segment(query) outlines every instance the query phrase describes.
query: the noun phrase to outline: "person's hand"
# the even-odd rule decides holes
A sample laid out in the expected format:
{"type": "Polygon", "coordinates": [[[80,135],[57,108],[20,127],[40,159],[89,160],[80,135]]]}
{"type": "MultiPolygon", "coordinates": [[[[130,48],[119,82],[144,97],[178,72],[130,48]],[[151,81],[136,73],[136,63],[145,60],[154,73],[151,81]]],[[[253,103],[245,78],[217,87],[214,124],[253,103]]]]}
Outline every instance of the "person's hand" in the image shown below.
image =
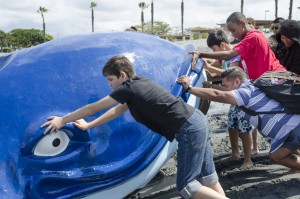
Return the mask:
{"type": "Polygon", "coordinates": [[[56,132],[61,128],[64,126],[63,119],[62,117],[52,116],[51,116],[47,118],[49,121],[44,123],[44,124],[41,125],[41,128],[48,126],[45,130],[44,133],[44,134],[48,134],[48,133],[50,134],[54,132],[56,132]]]}
{"type": "Polygon", "coordinates": [[[177,82],[182,83],[184,88],[184,90],[188,90],[187,89],[190,84],[190,78],[188,76],[184,75],[180,77],[177,79],[177,82]]]}
{"type": "Polygon", "coordinates": [[[73,123],[75,126],[82,130],[86,130],[89,129],[89,123],[88,123],[83,119],[79,119],[81,120],[77,120],[74,122],[73,123]]]}
{"type": "Polygon", "coordinates": [[[191,67],[193,70],[197,64],[199,58],[201,54],[199,51],[192,51],[187,53],[193,55],[193,59],[191,67]]]}

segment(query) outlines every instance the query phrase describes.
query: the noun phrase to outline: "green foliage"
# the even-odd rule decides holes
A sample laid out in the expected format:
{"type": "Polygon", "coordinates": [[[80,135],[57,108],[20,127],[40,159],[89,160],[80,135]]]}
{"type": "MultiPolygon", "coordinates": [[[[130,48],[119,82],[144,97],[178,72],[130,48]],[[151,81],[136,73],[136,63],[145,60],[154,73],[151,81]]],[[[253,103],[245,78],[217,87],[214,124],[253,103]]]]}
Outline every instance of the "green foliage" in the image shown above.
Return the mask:
{"type": "Polygon", "coordinates": [[[148,8],[149,5],[142,1],[143,2],[141,2],[138,4],[141,9],[143,10],[147,8],[148,8]]]}
{"type": "Polygon", "coordinates": [[[37,11],[39,14],[40,12],[42,16],[43,14],[44,13],[48,11],[49,10],[44,7],[41,7],[41,5],[37,11]]]}
{"type": "MultiPolygon", "coordinates": [[[[44,43],[43,31],[36,29],[13,29],[13,30],[6,34],[6,41],[8,45],[14,49],[24,48],[34,46],[39,44],[44,43]]],[[[49,41],[53,39],[54,38],[50,35],[46,34],[45,37],[45,41],[49,41]]]]}
{"type": "MultiPolygon", "coordinates": [[[[164,36],[171,32],[172,29],[170,25],[164,22],[158,21],[154,21],[153,26],[153,34],[161,36],[164,36]]],[[[150,34],[152,34],[152,30],[151,23],[150,21],[148,22],[146,22],[144,26],[144,32],[150,34]]]]}
{"type": "Polygon", "coordinates": [[[165,38],[170,41],[173,41],[174,39],[174,35],[168,34],[167,34],[165,38]]]}
{"type": "Polygon", "coordinates": [[[1,52],[3,48],[7,46],[6,39],[6,33],[4,31],[0,30],[0,46],[1,52]]]}
{"type": "Polygon", "coordinates": [[[193,40],[196,40],[200,38],[200,33],[194,33],[193,36],[193,40]]]}
{"type": "Polygon", "coordinates": [[[91,8],[93,8],[97,6],[97,3],[93,2],[91,2],[90,7],[91,8]]]}
{"type": "Polygon", "coordinates": [[[202,33],[201,36],[202,39],[207,39],[208,37],[208,33],[202,33]]]}

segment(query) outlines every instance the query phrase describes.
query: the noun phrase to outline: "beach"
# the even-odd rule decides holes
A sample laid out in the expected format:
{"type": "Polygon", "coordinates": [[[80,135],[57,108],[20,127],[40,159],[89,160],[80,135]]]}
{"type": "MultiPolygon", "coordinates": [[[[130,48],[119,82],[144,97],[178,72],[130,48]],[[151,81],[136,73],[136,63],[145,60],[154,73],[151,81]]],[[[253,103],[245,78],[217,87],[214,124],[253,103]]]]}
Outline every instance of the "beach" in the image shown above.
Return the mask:
{"type": "MultiPolygon", "coordinates": [[[[258,142],[260,152],[252,157],[254,165],[252,168],[242,171],[239,168],[243,161],[241,140],[239,141],[239,145],[241,157],[241,161],[228,161],[227,158],[231,156],[231,151],[229,139],[229,135],[227,131],[227,116],[229,105],[221,103],[211,102],[211,103],[207,116],[210,128],[211,142],[216,170],[219,176],[219,180],[225,192],[226,196],[232,199],[300,199],[300,173],[287,175],[285,174],[289,169],[283,166],[273,163],[269,157],[269,144],[263,137],[259,135],[258,142]]],[[[143,188],[128,196],[127,199],[135,199],[139,198],[144,199],[181,199],[176,189],[176,152],[173,156],[164,166],[151,182],[143,188]]],[[[206,40],[202,39],[203,40],[186,41],[176,42],[180,45],[192,43],[199,49],[204,51],[209,50],[206,46],[206,40]]]]}

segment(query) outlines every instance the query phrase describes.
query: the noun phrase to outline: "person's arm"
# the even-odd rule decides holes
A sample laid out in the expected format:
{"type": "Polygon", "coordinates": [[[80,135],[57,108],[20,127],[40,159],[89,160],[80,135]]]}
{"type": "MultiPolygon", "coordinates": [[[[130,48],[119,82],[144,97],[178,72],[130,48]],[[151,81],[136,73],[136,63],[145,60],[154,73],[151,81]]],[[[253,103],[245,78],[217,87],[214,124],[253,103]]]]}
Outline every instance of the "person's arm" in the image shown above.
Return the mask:
{"type": "Polygon", "coordinates": [[[214,82],[209,81],[203,81],[203,88],[212,88],[223,91],[227,91],[227,90],[224,86],[217,84],[212,83],[214,82]]]}
{"type": "Polygon", "coordinates": [[[193,55],[192,67],[193,69],[196,65],[198,61],[199,57],[215,59],[229,60],[239,55],[236,51],[232,49],[232,50],[227,51],[209,52],[193,51],[188,53],[193,55]]]}
{"type": "Polygon", "coordinates": [[[209,72],[214,73],[215,73],[219,76],[221,76],[221,75],[223,71],[223,69],[215,67],[211,65],[206,65],[206,68],[209,72]]]}
{"type": "Polygon", "coordinates": [[[234,105],[237,105],[235,99],[230,91],[223,91],[211,88],[206,88],[192,87],[188,92],[202,99],[218,102],[234,105]]]}
{"type": "Polygon", "coordinates": [[[75,111],[64,116],[63,117],[51,116],[46,119],[50,120],[41,125],[41,129],[42,128],[47,126],[46,131],[45,129],[44,134],[55,132],[61,128],[66,124],[73,121],[92,115],[102,110],[112,106],[118,103],[118,102],[109,96],[107,96],[102,99],[94,103],[89,104],[82,107],[76,110],[75,111]]]}
{"type": "Polygon", "coordinates": [[[106,123],[118,117],[122,114],[127,110],[128,110],[128,107],[126,103],[122,104],[120,104],[110,109],[102,115],[90,122],[87,122],[83,119],[77,120],[74,122],[73,123],[74,125],[82,130],[86,130],[106,123]]]}
{"type": "Polygon", "coordinates": [[[223,91],[215,89],[209,88],[205,88],[193,87],[189,89],[188,90],[190,83],[190,78],[186,76],[182,76],[177,79],[178,82],[183,84],[184,88],[184,90],[202,99],[213,101],[230,104],[235,105],[237,105],[236,101],[234,97],[230,91],[223,91]]]}

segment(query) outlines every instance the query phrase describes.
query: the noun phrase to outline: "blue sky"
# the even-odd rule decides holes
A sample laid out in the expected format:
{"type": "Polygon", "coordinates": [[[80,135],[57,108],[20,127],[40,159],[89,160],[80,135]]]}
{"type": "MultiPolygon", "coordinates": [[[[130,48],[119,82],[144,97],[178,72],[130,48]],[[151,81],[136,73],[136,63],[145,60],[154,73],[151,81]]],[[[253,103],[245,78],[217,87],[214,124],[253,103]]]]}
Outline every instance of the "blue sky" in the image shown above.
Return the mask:
{"type": "MultiPolygon", "coordinates": [[[[56,37],[59,37],[74,34],[83,34],[91,32],[91,10],[89,6],[91,1],[81,0],[9,0],[0,0],[0,30],[7,32],[15,28],[31,28],[42,29],[42,19],[40,15],[37,11],[40,6],[47,8],[49,12],[45,13],[46,32],[56,37]]],[[[121,31],[132,25],[136,25],[140,24],[140,15],[141,11],[137,4],[143,0],[92,0],[98,4],[95,10],[95,32],[112,31],[121,31]]],[[[184,0],[185,7],[184,20],[184,28],[199,26],[211,28],[218,27],[217,24],[224,23],[227,17],[234,11],[240,11],[240,0],[184,0]]],[[[181,13],[180,8],[181,0],[154,0],[154,20],[167,22],[173,27],[179,28],[181,23],[181,13]]],[[[275,18],[275,5],[274,0],[244,0],[244,13],[247,17],[251,17],[262,20],[266,17],[271,20],[275,18]]],[[[279,0],[279,6],[278,15],[285,18],[288,18],[289,0],[279,0]]],[[[296,9],[300,6],[300,0],[294,0],[293,19],[300,20],[300,9],[296,9]]],[[[145,21],[151,21],[151,12],[150,7],[145,10],[145,21]]],[[[151,0],[144,0],[147,4],[151,4],[151,0]]]]}

